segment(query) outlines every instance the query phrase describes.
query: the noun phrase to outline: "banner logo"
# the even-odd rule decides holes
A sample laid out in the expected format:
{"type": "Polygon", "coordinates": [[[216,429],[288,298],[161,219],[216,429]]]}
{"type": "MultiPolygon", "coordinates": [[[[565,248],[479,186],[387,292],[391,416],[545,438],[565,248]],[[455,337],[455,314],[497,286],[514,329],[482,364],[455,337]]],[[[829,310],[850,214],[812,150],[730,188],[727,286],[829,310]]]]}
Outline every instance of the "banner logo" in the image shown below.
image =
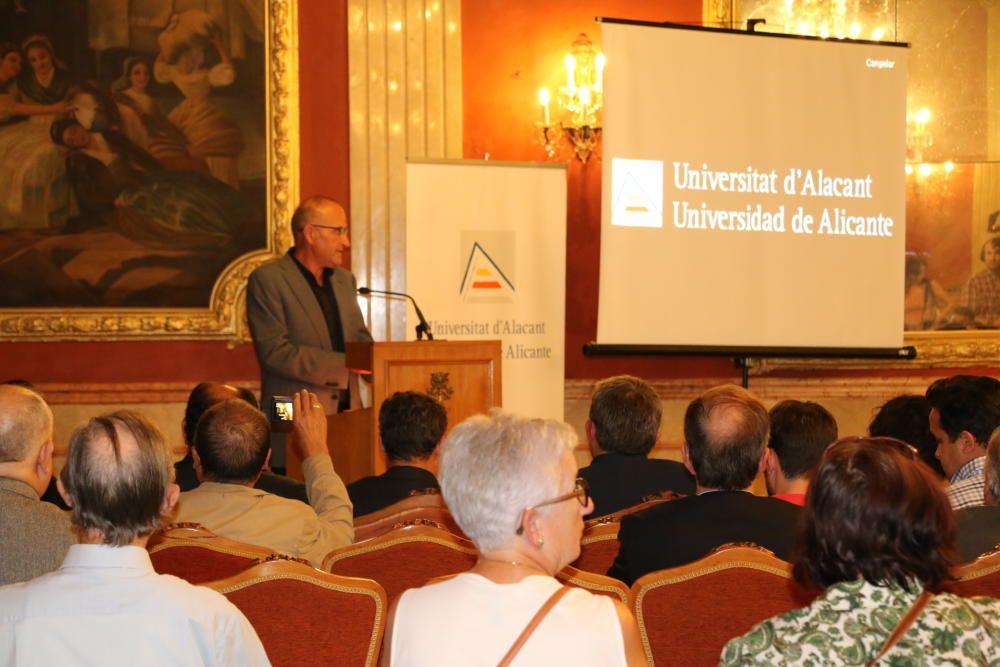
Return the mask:
{"type": "Polygon", "coordinates": [[[470,247],[462,276],[460,287],[460,295],[466,303],[512,303],[515,289],[512,280],[514,237],[513,232],[498,232],[480,233],[463,233],[463,247],[470,247]]]}

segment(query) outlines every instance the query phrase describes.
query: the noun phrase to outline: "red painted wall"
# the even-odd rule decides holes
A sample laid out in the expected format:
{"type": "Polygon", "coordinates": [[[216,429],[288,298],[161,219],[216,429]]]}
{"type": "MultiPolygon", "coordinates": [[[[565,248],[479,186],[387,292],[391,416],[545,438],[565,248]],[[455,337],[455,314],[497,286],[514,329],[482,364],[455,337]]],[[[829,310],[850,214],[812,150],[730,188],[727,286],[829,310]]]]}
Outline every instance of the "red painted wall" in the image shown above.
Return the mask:
{"type": "MultiPolygon", "coordinates": [[[[0,343],[0,379],[21,378],[37,383],[196,382],[206,380],[259,380],[259,368],[252,346],[246,343],[230,349],[225,342],[165,342],[0,343]]],[[[346,0],[299,0],[301,164],[301,191],[303,196],[326,194],[347,204],[349,195],[346,0]]]]}
{"type": "MultiPolygon", "coordinates": [[[[526,0],[463,0],[463,48],[464,156],[481,159],[488,152],[493,159],[541,161],[547,159],[534,129],[541,112],[536,100],[538,88],[545,86],[554,92],[564,80],[563,58],[579,33],[584,33],[600,48],[600,29],[593,19],[598,16],[654,21],[701,22],[702,0],[546,0],[542,2],[526,0]]],[[[596,337],[600,225],[601,163],[595,159],[585,165],[571,161],[568,174],[566,372],[567,378],[593,378],[627,371],[652,378],[738,376],[730,360],[681,358],[655,359],[629,357],[589,358],[583,355],[582,346],[596,337]]]]}

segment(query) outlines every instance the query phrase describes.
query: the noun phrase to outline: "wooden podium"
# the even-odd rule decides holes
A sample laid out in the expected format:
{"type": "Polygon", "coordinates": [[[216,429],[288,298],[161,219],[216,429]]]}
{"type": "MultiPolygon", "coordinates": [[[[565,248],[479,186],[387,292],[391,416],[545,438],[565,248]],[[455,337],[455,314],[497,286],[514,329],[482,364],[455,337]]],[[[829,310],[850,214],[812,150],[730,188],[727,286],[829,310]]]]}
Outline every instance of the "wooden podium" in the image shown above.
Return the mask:
{"type": "MultiPolygon", "coordinates": [[[[501,345],[500,340],[472,341],[423,341],[346,344],[347,365],[353,371],[370,380],[373,406],[328,416],[328,447],[336,470],[346,484],[369,475],[380,474],[386,470],[385,456],[378,441],[378,415],[382,402],[395,392],[409,390],[427,393],[443,403],[448,413],[448,430],[470,416],[502,405],[501,345]]],[[[301,463],[290,434],[285,448],[288,476],[302,480],[301,463]]]]}

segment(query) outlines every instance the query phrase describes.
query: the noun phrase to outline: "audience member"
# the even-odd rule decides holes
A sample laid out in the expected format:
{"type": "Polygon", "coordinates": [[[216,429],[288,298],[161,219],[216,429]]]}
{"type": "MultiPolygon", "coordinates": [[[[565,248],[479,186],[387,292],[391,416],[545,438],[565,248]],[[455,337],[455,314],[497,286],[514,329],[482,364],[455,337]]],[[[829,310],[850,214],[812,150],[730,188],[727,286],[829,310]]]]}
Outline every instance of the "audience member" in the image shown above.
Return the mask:
{"type": "Polygon", "coordinates": [[[956,512],[957,528],[957,548],[963,562],[969,562],[984,554],[994,550],[1000,545],[1000,428],[993,433],[988,446],[984,466],[984,506],[963,508],[956,512]]]}
{"type": "Polygon", "coordinates": [[[804,502],[811,472],[819,461],[826,447],[836,440],[838,433],[837,424],[832,414],[818,403],[787,400],[775,405],[769,412],[770,426],[770,436],[765,457],[765,477],[768,493],[773,497],[801,506],[804,502]]]}
{"type": "MultiPolygon", "coordinates": [[[[175,464],[177,482],[182,492],[190,490],[198,486],[198,482],[191,450],[198,421],[207,409],[224,400],[236,398],[244,401],[253,407],[258,408],[257,400],[251,391],[227,384],[203,382],[194,387],[189,395],[182,424],[182,432],[188,451],[184,458],[175,464]]],[[[254,487],[276,495],[308,503],[304,484],[288,477],[274,473],[265,468],[254,487]]]]}
{"type": "Polygon", "coordinates": [[[864,664],[919,665],[995,664],[1000,658],[1000,601],[988,598],[964,598],[948,594],[932,595],[928,592],[949,576],[949,553],[954,539],[953,513],[937,479],[905,442],[887,438],[848,438],[839,441],[826,452],[810,487],[804,509],[800,548],[792,568],[799,584],[824,588],[825,592],[807,607],[773,617],[725,645],[721,665],[859,665],[864,664]],[[899,641],[892,643],[893,631],[899,631],[899,641]]]}
{"type": "Polygon", "coordinates": [[[620,551],[608,574],[630,584],[647,572],[681,565],[705,556],[715,548],[729,542],[752,542],[771,550],[780,558],[788,560],[794,540],[794,525],[800,508],[786,501],[754,496],[748,489],[763,468],[769,426],[767,410],[753,395],[740,387],[725,385],[708,390],[687,407],[684,424],[685,440],[682,450],[685,464],[694,475],[697,495],[675,500],[623,518],[619,533],[620,551]]]}
{"type": "Polygon", "coordinates": [[[575,480],[577,469],[572,453],[576,440],[573,430],[559,422],[498,414],[475,416],[456,426],[441,447],[441,483],[444,497],[463,531],[472,539],[481,554],[474,568],[449,580],[404,592],[391,612],[383,650],[383,666],[435,665],[441,667],[500,663],[538,610],[548,603],[554,604],[517,654],[516,664],[593,666],[646,665],[635,621],[625,606],[611,598],[560,585],[553,575],[578,556],[584,516],[591,508],[585,485],[575,480]]]}
{"type": "Polygon", "coordinates": [[[71,547],[60,569],[29,582],[0,588],[0,665],[65,665],[88,664],[107,666],[206,665],[270,665],[255,632],[241,612],[220,594],[173,577],[155,574],[145,546],[149,536],[171,510],[178,497],[168,448],[156,428],[136,414],[122,411],[95,418],[74,432],[59,488],[73,508],[73,521],[79,532],[79,543],[71,547]]]}
{"type": "Polygon", "coordinates": [[[924,396],[916,395],[901,395],[891,399],[882,406],[871,422],[868,429],[869,435],[876,437],[891,437],[904,441],[917,449],[922,461],[943,478],[946,474],[935,454],[938,445],[937,440],[931,431],[929,422],[930,404],[924,396]]]}
{"type": "Polygon", "coordinates": [[[67,551],[76,541],[67,515],[56,507],[40,500],[52,477],[53,421],[51,410],[40,396],[29,389],[11,384],[0,385],[0,555],[0,585],[25,581],[56,569],[62,563],[67,551]]]}
{"type": "Polygon", "coordinates": [[[447,412],[440,402],[425,394],[412,391],[395,393],[381,404],[379,415],[379,433],[381,444],[386,456],[388,469],[382,475],[365,477],[348,485],[347,490],[353,504],[355,517],[362,516],[376,511],[403,499],[415,492],[440,489],[436,476],[438,465],[438,446],[447,428],[447,412]]]}
{"type": "Polygon", "coordinates": [[[660,399],[650,385],[638,377],[624,375],[608,378],[597,383],[592,397],[585,429],[593,460],[589,466],[579,470],[580,477],[587,481],[594,504],[594,512],[587,518],[595,518],[627,508],[667,490],[686,495],[694,492],[694,481],[682,464],[675,461],[647,458],[658,440],[662,410],[660,399]]]}
{"type": "Polygon", "coordinates": [[[960,308],[969,313],[972,325],[981,328],[997,328],[1000,324],[1000,237],[994,236],[985,240],[980,253],[980,258],[986,268],[969,278],[962,290],[959,301],[960,308]]]}
{"type": "Polygon", "coordinates": [[[310,505],[277,496],[253,487],[270,457],[269,424],[265,415],[242,400],[230,399],[210,407],[198,421],[193,450],[195,468],[201,485],[180,495],[176,517],[177,522],[197,522],[221,536],[242,542],[264,546],[286,554],[307,559],[315,566],[320,566],[325,555],[334,548],[349,544],[353,538],[352,509],[343,483],[335,471],[327,450],[326,437],[327,421],[322,407],[311,392],[301,391],[294,395],[294,442],[302,451],[303,469],[310,505]]]}
{"type": "Polygon", "coordinates": [[[938,443],[936,454],[950,482],[947,493],[953,509],[983,505],[984,494],[983,467],[986,447],[991,434],[1000,424],[1000,381],[988,376],[957,375],[936,381],[927,389],[926,396],[931,408],[929,419],[930,428],[938,443]]]}

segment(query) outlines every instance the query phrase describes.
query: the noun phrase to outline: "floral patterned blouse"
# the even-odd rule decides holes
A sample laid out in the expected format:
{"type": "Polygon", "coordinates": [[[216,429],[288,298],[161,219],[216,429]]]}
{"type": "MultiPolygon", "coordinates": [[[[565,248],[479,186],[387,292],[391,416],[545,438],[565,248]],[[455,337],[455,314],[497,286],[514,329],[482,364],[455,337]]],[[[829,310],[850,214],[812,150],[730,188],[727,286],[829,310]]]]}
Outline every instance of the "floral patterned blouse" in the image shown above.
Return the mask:
{"type": "MultiPolygon", "coordinates": [[[[757,625],[746,634],[727,643],[723,650],[719,665],[740,665],[821,667],[827,665],[863,665],[877,655],[886,639],[920,594],[918,586],[910,593],[898,585],[878,586],[860,580],[832,585],[809,606],[776,616],[757,625]]],[[[905,634],[877,663],[891,667],[906,667],[922,665],[975,665],[1000,666],[1000,600],[985,597],[965,598],[949,594],[939,594],[934,596],[905,634]]]]}

